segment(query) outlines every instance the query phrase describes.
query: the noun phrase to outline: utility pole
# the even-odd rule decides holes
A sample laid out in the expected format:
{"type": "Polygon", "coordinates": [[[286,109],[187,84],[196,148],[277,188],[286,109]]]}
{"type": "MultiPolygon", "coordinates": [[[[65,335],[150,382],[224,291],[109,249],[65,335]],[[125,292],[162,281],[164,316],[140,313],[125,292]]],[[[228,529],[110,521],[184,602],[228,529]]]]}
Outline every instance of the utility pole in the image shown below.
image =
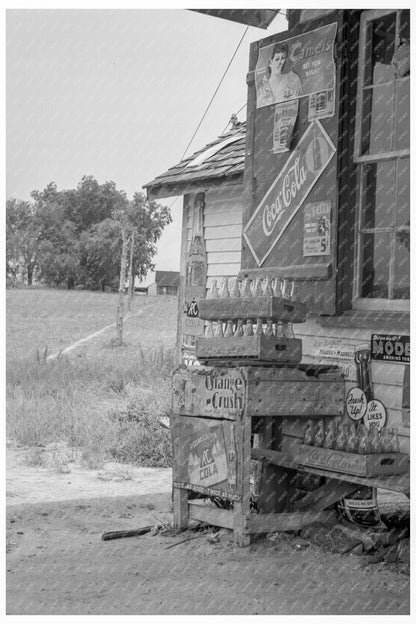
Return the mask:
{"type": "Polygon", "coordinates": [[[126,276],[127,252],[127,235],[126,228],[122,227],[122,250],[120,271],[119,294],[119,301],[117,309],[116,328],[117,333],[116,342],[117,346],[121,346],[123,342],[123,328],[124,306],[124,292],[126,276]]]}
{"type": "Polygon", "coordinates": [[[130,312],[132,299],[134,291],[134,282],[133,267],[134,245],[134,233],[133,229],[131,233],[130,244],[130,260],[129,264],[128,283],[128,310],[130,312]]]}

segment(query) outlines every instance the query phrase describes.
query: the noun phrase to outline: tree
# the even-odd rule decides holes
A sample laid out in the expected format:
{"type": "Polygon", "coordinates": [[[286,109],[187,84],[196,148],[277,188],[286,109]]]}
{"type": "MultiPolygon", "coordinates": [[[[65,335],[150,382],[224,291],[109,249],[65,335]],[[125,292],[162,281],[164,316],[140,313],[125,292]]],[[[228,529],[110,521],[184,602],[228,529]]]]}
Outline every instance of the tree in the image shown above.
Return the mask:
{"type": "Polygon", "coordinates": [[[80,268],[81,276],[85,286],[92,289],[100,289],[104,291],[106,286],[116,288],[119,275],[122,244],[122,229],[120,221],[112,219],[105,219],[99,223],[91,226],[89,230],[81,233],[79,247],[80,268]]]}
{"type": "Polygon", "coordinates": [[[15,279],[19,271],[25,271],[28,285],[32,285],[33,277],[37,265],[40,237],[40,225],[34,205],[28,202],[12,198],[7,200],[6,205],[6,269],[15,279]]]}
{"type": "Polygon", "coordinates": [[[145,276],[148,271],[154,270],[154,265],[152,260],[157,251],[156,244],[159,240],[165,227],[172,222],[172,216],[169,208],[160,204],[155,201],[148,201],[143,193],[136,192],[128,207],[127,212],[128,221],[135,234],[134,238],[135,242],[134,246],[133,263],[133,275],[137,275],[140,278],[145,276]]]}

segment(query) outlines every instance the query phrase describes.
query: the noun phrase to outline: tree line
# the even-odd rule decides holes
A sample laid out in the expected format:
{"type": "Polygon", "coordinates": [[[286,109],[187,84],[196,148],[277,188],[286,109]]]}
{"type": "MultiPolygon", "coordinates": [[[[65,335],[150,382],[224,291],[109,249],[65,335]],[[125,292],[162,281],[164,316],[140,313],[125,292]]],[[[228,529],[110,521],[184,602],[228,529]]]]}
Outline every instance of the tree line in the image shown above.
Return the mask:
{"type": "Polygon", "coordinates": [[[154,268],[152,260],[156,252],[156,244],[165,228],[172,220],[170,209],[154,201],[148,201],[143,193],[137,191],[129,201],[124,191],[118,190],[112,181],[100,185],[93,176],[84,176],[75,189],[58,191],[56,184],[51,181],[43,191],[32,191],[32,202],[9,198],[6,203],[6,275],[13,281],[23,274],[28,285],[32,285],[34,279],[52,286],[64,285],[68,288],[79,286],[94,290],[118,287],[123,240],[133,239],[132,270],[134,276],[143,277],[154,268]]]}

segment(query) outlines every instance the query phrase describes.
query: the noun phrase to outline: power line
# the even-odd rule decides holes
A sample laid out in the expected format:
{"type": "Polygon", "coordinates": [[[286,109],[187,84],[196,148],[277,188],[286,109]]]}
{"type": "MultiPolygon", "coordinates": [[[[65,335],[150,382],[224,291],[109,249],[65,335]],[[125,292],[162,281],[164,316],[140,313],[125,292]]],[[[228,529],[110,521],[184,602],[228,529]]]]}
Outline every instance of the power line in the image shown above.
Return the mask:
{"type": "Polygon", "coordinates": [[[247,26],[233,54],[216,88],[214,93],[209,102],[197,127],[190,140],[180,160],[182,160],[186,154],[202,123],[216,95],[223,81],[234,58],[248,30],[249,26],[247,26]]]}

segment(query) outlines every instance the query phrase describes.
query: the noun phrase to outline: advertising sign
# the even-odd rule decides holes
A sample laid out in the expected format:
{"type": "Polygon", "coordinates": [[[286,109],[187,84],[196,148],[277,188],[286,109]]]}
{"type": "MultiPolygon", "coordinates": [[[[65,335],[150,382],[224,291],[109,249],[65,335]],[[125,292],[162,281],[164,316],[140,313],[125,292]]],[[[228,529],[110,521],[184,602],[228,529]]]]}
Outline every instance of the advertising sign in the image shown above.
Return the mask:
{"type": "Polygon", "coordinates": [[[188,489],[204,494],[234,500],[240,500],[235,491],[236,481],[236,455],[234,431],[235,423],[231,422],[189,417],[175,417],[173,427],[173,441],[177,452],[173,468],[173,486],[188,489]]]}
{"type": "Polygon", "coordinates": [[[257,104],[258,108],[316,93],[335,89],[336,71],[334,59],[334,45],[337,28],[337,23],[332,23],[309,32],[260,48],[255,73],[257,104]]]}
{"type": "Polygon", "coordinates": [[[248,245],[258,265],[262,265],[284,232],[337,150],[318,120],[310,124],[296,147],[291,153],[285,164],[268,190],[244,229],[243,234],[248,245]]]}
{"type": "Polygon", "coordinates": [[[298,114],[299,104],[298,100],[294,100],[286,103],[277,104],[275,107],[273,137],[273,153],[282,153],[290,150],[293,132],[298,114]]]}
{"type": "Polygon", "coordinates": [[[303,251],[303,256],[322,256],[330,254],[331,210],[331,201],[323,201],[321,202],[306,204],[304,212],[304,228],[303,251]]]}
{"type": "Polygon", "coordinates": [[[308,121],[310,121],[332,117],[335,112],[335,89],[316,93],[309,96],[308,113],[308,121]]]}
{"type": "Polygon", "coordinates": [[[410,363],[410,335],[385,335],[373,334],[371,337],[371,358],[374,360],[403,363],[408,364],[410,363]]]}

